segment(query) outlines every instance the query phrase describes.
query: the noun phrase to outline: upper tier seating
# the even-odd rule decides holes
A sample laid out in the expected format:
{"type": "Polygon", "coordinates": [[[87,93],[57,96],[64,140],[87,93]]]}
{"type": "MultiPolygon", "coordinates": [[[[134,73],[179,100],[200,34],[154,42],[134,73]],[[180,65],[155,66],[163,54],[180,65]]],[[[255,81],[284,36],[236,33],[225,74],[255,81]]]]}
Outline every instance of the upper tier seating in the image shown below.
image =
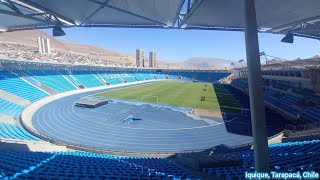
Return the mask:
{"type": "Polygon", "coordinates": [[[266,91],[265,89],[264,95],[267,97],[272,97],[278,92],[275,90],[271,89],[267,89],[266,91]]]}
{"type": "Polygon", "coordinates": [[[77,88],[64,78],[62,75],[56,73],[58,72],[54,71],[43,71],[37,70],[39,71],[29,71],[29,75],[38,80],[44,84],[54,89],[58,92],[64,92],[72,90],[76,90],[77,88]]]}
{"type": "Polygon", "coordinates": [[[17,126],[6,123],[0,123],[0,138],[16,139],[25,140],[39,141],[40,139],[34,136],[28,132],[21,126],[17,126]]]}
{"type": "Polygon", "coordinates": [[[198,81],[211,82],[217,82],[221,79],[230,75],[230,73],[220,72],[213,73],[207,72],[170,72],[167,74],[172,75],[184,76],[183,77],[183,79],[188,80],[192,80],[193,78],[198,81]]]}
{"type": "Polygon", "coordinates": [[[301,118],[311,123],[316,122],[320,122],[320,106],[316,106],[311,108],[310,108],[303,112],[301,116],[301,118]]]}
{"type": "Polygon", "coordinates": [[[278,97],[273,96],[278,93],[275,91],[277,90],[268,90],[266,91],[265,92],[265,100],[270,103],[279,107],[279,108],[291,113],[291,114],[296,115],[301,113],[301,110],[296,109],[298,108],[293,108],[292,106],[297,104],[298,102],[302,100],[302,98],[289,93],[278,97]]]}
{"type": "Polygon", "coordinates": [[[8,71],[3,70],[1,71],[0,72],[0,89],[16,95],[24,98],[32,102],[36,101],[47,96],[48,96],[48,94],[44,92],[24,81],[18,77],[14,75],[8,71]]]}
{"type": "Polygon", "coordinates": [[[242,78],[237,78],[239,79],[234,79],[231,83],[232,85],[244,90],[248,89],[248,83],[246,79],[242,78]]]}
{"type": "Polygon", "coordinates": [[[187,173],[166,159],[160,158],[129,157],[108,155],[76,151],[74,152],[45,152],[47,153],[39,152],[0,152],[0,179],[13,179],[15,178],[24,179],[37,177],[41,179],[128,179],[164,179],[162,180],[178,178],[179,179],[198,179],[188,173],[187,173]]]}
{"type": "MultiPolygon", "coordinates": [[[[276,107],[280,110],[287,112],[292,118],[296,119],[300,118],[307,122],[319,122],[320,120],[320,113],[318,110],[318,106],[311,108],[305,109],[305,107],[298,107],[299,103],[303,100],[303,96],[301,94],[297,94],[290,92],[286,92],[282,90],[276,89],[272,88],[274,89],[265,89],[264,93],[265,99],[266,102],[276,107]]],[[[232,81],[231,84],[232,85],[241,89],[245,89],[248,87],[248,83],[246,79],[242,78],[239,78],[232,81]]]]}
{"type": "Polygon", "coordinates": [[[17,104],[14,103],[4,99],[0,98],[0,114],[2,114],[16,118],[18,118],[21,112],[24,108],[24,106],[17,104]]]}
{"type": "MultiPolygon", "coordinates": [[[[269,145],[270,160],[271,166],[270,165],[271,170],[276,171],[288,171],[292,172],[301,171],[320,171],[320,140],[312,140],[310,141],[304,141],[292,142],[273,144],[269,145]]],[[[210,174],[214,174],[222,178],[227,179],[244,179],[244,175],[245,171],[254,172],[254,154],[252,150],[247,150],[238,152],[223,154],[218,156],[225,157],[229,157],[240,158],[243,162],[243,166],[235,166],[227,167],[213,168],[203,169],[206,173],[210,174]]]]}

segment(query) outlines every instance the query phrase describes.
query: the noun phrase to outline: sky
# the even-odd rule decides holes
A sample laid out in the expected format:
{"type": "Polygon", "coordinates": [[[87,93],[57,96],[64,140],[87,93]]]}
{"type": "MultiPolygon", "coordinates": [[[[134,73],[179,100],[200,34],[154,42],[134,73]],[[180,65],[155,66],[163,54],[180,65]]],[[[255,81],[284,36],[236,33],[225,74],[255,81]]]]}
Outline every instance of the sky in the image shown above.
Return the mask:
{"type": "MultiPolygon", "coordinates": [[[[134,55],[136,49],[144,49],[146,53],[150,51],[156,51],[160,60],[168,60],[174,62],[184,61],[185,60],[194,57],[219,58],[237,61],[240,59],[245,59],[245,49],[244,32],[238,32],[215,31],[201,30],[186,30],[150,29],[99,28],[69,28],[64,30],[67,35],[59,38],[65,40],[85,44],[89,44],[122,52],[126,52],[134,55]]],[[[320,41],[304,38],[295,37],[293,44],[289,44],[280,42],[284,35],[268,34],[264,33],[259,35],[260,51],[264,51],[266,54],[285,59],[292,60],[298,58],[307,58],[312,57],[315,55],[320,55],[320,41]]],[[[46,31],[51,34],[51,30],[46,31]]]]}

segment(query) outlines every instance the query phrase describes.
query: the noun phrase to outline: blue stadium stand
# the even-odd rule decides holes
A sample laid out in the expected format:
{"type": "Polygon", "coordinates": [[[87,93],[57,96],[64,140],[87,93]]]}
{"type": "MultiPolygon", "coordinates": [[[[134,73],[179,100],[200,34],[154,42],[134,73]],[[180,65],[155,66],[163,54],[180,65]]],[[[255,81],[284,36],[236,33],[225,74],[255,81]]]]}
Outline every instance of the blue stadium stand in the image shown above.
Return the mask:
{"type": "Polygon", "coordinates": [[[70,74],[63,74],[65,77],[66,78],[71,82],[78,87],[82,85],[82,83],[77,79],[70,74]]]}
{"type": "Polygon", "coordinates": [[[87,87],[91,87],[104,86],[105,84],[100,81],[97,77],[95,77],[93,73],[87,72],[78,71],[74,71],[73,70],[72,75],[80,81],[82,85],[86,86],[87,87]]]}
{"type": "Polygon", "coordinates": [[[152,74],[158,79],[166,79],[164,75],[165,74],[155,73],[157,74],[152,74]]]}
{"type": "Polygon", "coordinates": [[[26,99],[32,102],[36,101],[45,97],[49,95],[48,94],[29,84],[18,77],[12,74],[8,71],[0,71],[0,89],[16,95],[26,99]]]}
{"type": "Polygon", "coordinates": [[[123,82],[114,74],[104,74],[106,78],[106,81],[112,85],[117,84],[122,84],[123,82]]]}
{"type": "Polygon", "coordinates": [[[135,77],[130,74],[124,73],[126,74],[116,74],[123,79],[128,82],[135,82],[138,81],[134,78],[135,77]]]}
{"type": "MultiPolygon", "coordinates": [[[[319,172],[320,168],[320,140],[312,140],[308,141],[302,141],[281,143],[273,144],[269,145],[270,158],[271,162],[271,170],[280,172],[281,171],[291,172],[302,171],[315,171],[319,172]]],[[[233,178],[244,179],[244,172],[254,172],[254,155],[253,150],[246,150],[232,153],[222,154],[218,156],[222,157],[235,158],[240,158],[243,162],[243,166],[236,166],[213,168],[206,168],[202,170],[209,175],[214,174],[219,177],[225,179],[231,179],[233,178]]]]}
{"type": "Polygon", "coordinates": [[[78,89],[77,88],[64,78],[62,75],[56,73],[58,72],[54,71],[45,71],[35,70],[33,71],[29,71],[29,75],[38,80],[44,84],[54,89],[58,92],[64,92],[74,90],[78,89]]]}
{"type": "Polygon", "coordinates": [[[172,79],[175,80],[180,78],[176,75],[167,75],[168,79],[172,79]]]}
{"type": "Polygon", "coordinates": [[[302,119],[306,121],[311,123],[316,122],[320,122],[320,106],[317,106],[310,108],[303,112],[301,116],[302,119]]]}
{"type": "Polygon", "coordinates": [[[132,75],[137,79],[140,81],[143,81],[147,79],[142,75],[143,74],[138,73],[133,73],[132,75]]]}
{"type": "Polygon", "coordinates": [[[154,79],[153,75],[152,75],[148,73],[140,73],[148,80],[154,80],[154,79]]]}
{"type": "Polygon", "coordinates": [[[0,179],[23,179],[34,178],[36,177],[40,179],[116,179],[139,179],[143,180],[152,179],[161,179],[165,180],[170,179],[190,179],[188,180],[198,179],[175,165],[167,159],[159,158],[132,157],[107,155],[87,152],[75,151],[73,152],[0,152],[0,179]]]}
{"type": "Polygon", "coordinates": [[[16,126],[11,124],[5,123],[0,123],[0,138],[7,138],[12,139],[27,140],[36,141],[40,141],[40,139],[34,136],[28,132],[21,126],[16,126]]]}
{"type": "Polygon", "coordinates": [[[0,98],[0,114],[2,114],[16,118],[18,118],[21,112],[24,108],[24,106],[16,104],[7,100],[0,98]]]}

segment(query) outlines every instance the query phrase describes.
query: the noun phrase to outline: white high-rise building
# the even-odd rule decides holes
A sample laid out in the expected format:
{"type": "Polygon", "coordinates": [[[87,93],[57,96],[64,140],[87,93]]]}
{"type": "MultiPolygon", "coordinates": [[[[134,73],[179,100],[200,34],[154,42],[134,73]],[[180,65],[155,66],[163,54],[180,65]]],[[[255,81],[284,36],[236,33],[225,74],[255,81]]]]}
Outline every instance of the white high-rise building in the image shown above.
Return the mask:
{"type": "Polygon", "coordinates": [[[38,50],[40,54],[51,54],[51,52],[50,39],[45,37],[38,37],[37,40],[38,46],[38,50]]]}
{"type": "Polygon", "coordinates": [[[156,52],[152,51],[153,52],[149,52],[149,67],[153,68],[157,67],[157,56],[156,52]]]}
{"type": "Polygon", "coordinates": [[[139,67],[144,67],[144,50],[142,49],[137,49],[136,52],[136,66],[139,67]]]}

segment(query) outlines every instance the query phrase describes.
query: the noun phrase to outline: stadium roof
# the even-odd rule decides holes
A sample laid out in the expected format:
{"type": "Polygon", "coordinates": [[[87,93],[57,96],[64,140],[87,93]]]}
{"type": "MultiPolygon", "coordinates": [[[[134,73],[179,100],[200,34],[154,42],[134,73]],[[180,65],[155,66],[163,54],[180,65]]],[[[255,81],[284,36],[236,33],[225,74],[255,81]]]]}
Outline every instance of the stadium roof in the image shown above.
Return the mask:
{"type": "MultiPolygon", "coordinates": [[[[66,27],[128,27],[161,28],[198,29],[239,31],[243,31],[244,27],[243,8],[243,0],[137,0],[38,0],[0,0],[0,31],[10,31],[41,28],[48,28],[57,26],[66,27]]],[[[320,39],[320,0],[255,0],[258,26],[258,31],[263,32],[281,34],[291,33],[298,36],[320,39]]]]}

